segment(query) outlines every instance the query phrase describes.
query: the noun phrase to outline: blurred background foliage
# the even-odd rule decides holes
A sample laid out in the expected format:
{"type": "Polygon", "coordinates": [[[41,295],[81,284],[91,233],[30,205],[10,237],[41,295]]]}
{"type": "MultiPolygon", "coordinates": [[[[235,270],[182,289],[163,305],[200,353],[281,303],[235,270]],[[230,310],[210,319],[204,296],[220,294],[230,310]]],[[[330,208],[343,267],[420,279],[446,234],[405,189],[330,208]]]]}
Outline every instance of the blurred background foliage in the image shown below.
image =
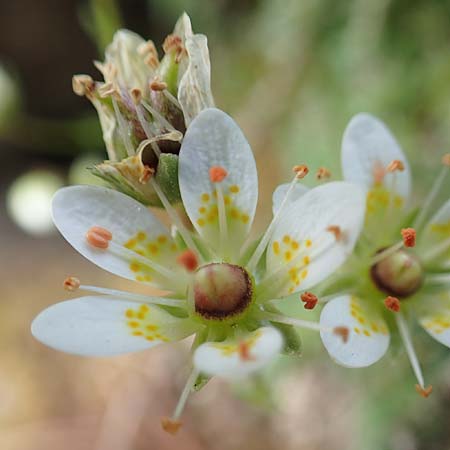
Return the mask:
{"type": "MultiPolygon", "coordinates": [[[[333,178],[340,178],[340,142],[345,125],[353,114],[365,110],[381,117],[394,132],[412,164],[416,200],[423,198],[437,173],[441,153],[448,151],[450,139],[450,0],[216,0],[90,0],[19,0],[14,2],[0,1],[0,265],[0,323],[2,363],[0,367],[0,449],[131,449],[167,448],[218,449],[245,448],[403,450],[447,450],[450,446],[450,360],[448,352],[416,329],[416,344],[428,381],[434,385],[434,393],[427,401],[415,395],[413,378],[400,345],[394,345],[387,356],[373,367],[354,371],[341,368],[328,359],[317,335],[304,333],[304,356],[299,361],[283,360],[271,371],[236,388],[240,400],[235,400],[226,386],[215,381],[193,399],[181,441],[160,433],[158,417],[170,410],[183,380],[182,349],[93,361],[59,354],[36,343],[29,334],[29,323],[36,312],[64,295],[57,284],[69,273],[87,277],[92,282],[122,287],[126,284],[98,271],[69,249],[52,231],[47,210],[52,193],[63,184],[93,182],[83,168],[106,157],[97,117],[89,102],[71,93],[71,75],[78,72],[97,76],[91,60],[103,58],[102,52],[117,28],[123,26],[154,40],[158,48],[183,10],[190,14],[195,31],[208,35],[212,66],[212,84],[217,106],[232,114],[244,130],[254,150],[260,172],[261,189],[257,229],[269,220],[273,187],[290,177],[290,165],[306,162],[313,171],[322,165],[332,170],[333,178]]],[[[299,305],[288,306],[300,316],[306,316],[299,305]]]]}

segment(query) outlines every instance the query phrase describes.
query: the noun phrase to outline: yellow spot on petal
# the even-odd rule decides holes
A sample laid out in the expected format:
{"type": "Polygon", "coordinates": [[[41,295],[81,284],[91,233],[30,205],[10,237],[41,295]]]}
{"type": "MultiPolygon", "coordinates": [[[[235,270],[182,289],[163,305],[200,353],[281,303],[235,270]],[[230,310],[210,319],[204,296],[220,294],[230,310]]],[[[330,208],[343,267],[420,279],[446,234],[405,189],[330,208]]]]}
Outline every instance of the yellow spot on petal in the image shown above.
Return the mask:
{"type": "Polygon", "coordinates": [[[133,249],[137,244],[137,240],[133,238],[129,240],[124,244],[124,248],[125,247],[129,249],[133,249]]]}
{"type": "Polygon", "coordinates": [[[363,330],[364,335],[368,336],[372,336],[371,335],[370,331],[369,331],[365,329],[364,332],[363,330]]]}
{"type": "Polygon", "coordinates": [[[135,331],[131,334],[134,336],[141,336],[144,334],[140,331],[135,331]]]}
{"type": "Polygon", "coordinates": [[[301,274],[301,278],[304,279],[305,279],[308,274],[308,269],[307,271],[306,269],[302,271],[301,274]]]}
{"type": "Polygon", "coordinates": [[[293,242],[292,240],[291,247],[294,250],[298,250],[300,246],[298,242],[294,240],[293,242]]]}
{"type": "Polygon", "coordinates": [[[303,257],[303,263],[304,265],[308,265],[310,262],[310,257],[307,255],[303,257]]]}
{"type": "Polygon", "coordinates": [[[128,324],[131,328],[135,328],[139,327],[139,323],[136,321],[132,321],[128,322],[128,324]]]}
{"type": "Polygon", "coordinates": [[[129,318],[133,318],[135,315],[133,310],[131,309],[127,309],[125,313],[125,316],[129,318]]]}
{"type": "Polygon", "coordinates": [[[284,259],[287,261],[290,261],[292,258],[292,252],[290,251],[286,251],[284,255],[284,259]]]}
{"type": "Polygon", "coordinates": [[[168,239],[167,240],[167,236],[163,235],[159,235],[157,239],[158,243],[163,244],[165,244],[166,243],[168,239]]]}
{"type": "Polygon", "coordinates": [[[310,247],[312,245],[312,241],[309,239],[308,238],[305,242],[306,247],[310,247]]]}
{"type": "Polygon", "coordinates": [[[230,186],[229,191],[234,194],[238,193],[240,189],[239,186],[235,185],[231,185],[233,186],[230,186]]]}
{"type": "Polygon", "coordinates": [[[210,200],[210,195],[207,193],[203,193],[201,196],[201,200],[206,203],[210,200]]]}
{"type": "Polygon", "coordinates": [[[202,227],[204,226],[206,222],[205,221],[204,219],[200,218],[197,220],[197,224],[202,227]]]}
{"type": "Polygon", "coordinates": [[[283,236],[282,240],[285,245],[286,243],[286,245],[290,243],[291,239],[290,236],[286,235],[284,236],[283,236]]]}
{"type": "Polygon", "coordinates": [[[198,211],[200,214],[204,214],[206,212],[206,208],[202,206],[198,209],[198,211]]]}
{"type": "Polygon", "coordinates": [[[249,217],[247,214],[242,214],[241,219],[244,224],[248,223],[250,218],[249,217]]]}
{"type": "Polygon", "coordinates": [[[278,241],[274,241],[272,245],[274,254],[278,255],[280,251],[280,245],[278,241]]]}
{"type": "Polygon", "coordinates": [[[136,238],[138,241],[142,241],[146,239],[146,234],[143,232],[141,231],[137,233],[136,238]]]}
{"type": "Polygon", "coordinates": [[[140,269],[140,264],[136,262],[132,262],[130,265],[130,270],[133,272],[138,272],[140,269]]]}
{"type": "Polygon", "coordinates": [[[358,327],[354,327],[354,331],[358,334],[360,334],[360,329],[358,327]]]}

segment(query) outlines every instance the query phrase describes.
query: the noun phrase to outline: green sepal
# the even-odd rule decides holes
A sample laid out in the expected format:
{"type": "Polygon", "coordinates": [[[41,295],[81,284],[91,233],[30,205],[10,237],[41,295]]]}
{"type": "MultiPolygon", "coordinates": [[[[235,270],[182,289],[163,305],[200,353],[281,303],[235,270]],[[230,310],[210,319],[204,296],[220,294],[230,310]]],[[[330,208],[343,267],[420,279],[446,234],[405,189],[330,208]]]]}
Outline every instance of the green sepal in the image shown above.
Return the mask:
{"type": "Polygon", "coordinates": [[[156,181],[161,188],[171,204],[173,204],[181,201],[181,197],[178,179],[178,156],[170,153],[162,153],[160,156],[155,177],[156,181]]]}

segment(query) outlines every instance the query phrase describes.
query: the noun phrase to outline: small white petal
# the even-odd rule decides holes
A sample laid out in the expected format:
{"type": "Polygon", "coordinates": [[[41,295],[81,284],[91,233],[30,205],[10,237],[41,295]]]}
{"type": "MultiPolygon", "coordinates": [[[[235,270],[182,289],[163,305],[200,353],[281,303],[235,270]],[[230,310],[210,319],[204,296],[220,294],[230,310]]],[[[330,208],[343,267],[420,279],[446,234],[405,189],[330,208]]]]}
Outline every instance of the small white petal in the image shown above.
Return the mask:
{"type": "Polygon", "coordinates": [[[86,234],[91,227],[98,226],[109,230],[113,237],[112,242],[118,244],[121,248],[128,249],[130,253],[139,251],[147,258],[169,268],[177,269],[176,261],[177,251],[169,232],[153,215],[146,207],[122,193],[101,187],[87,186],[75,186],[61,189],[56,194],[53,200],[53,220],[60,232],[71,245],[85,257],[102,268],[117,275],[130,279],[161,285],[159,275],[142,264],[108,250],[97,249],[87,243],[86,234]]]}
{"type": "Polygon", "coordinates": [[[357,185],[345,182],[331,182],[311,189],[283,210],[275,228],[267,253],[267,273],[277,273],[280,269],[285,271],[277,276],[277,280],[285,283],[284,289],[277,292],[279,296],[309,288],[326,278],[338,268],[350,255],[357,240],[363,224],[365,209],[365,191],[357,185]],[[341,234],[340,238],[336,238],[328,227],[339,227],[341,234]]]}
{"type": "Polygon", "coordinates": [[[448,347],[450,347],[450,292],[445,292],[433,299],[427,298],[418,299],[418,304],[419,308],[418,315],[420,325],[425,329],[429,335],[439,342],[448,347]]]}
{"type": "Polygon", "coordinates": [[[321,331],[321,337],[324,345],[330,355],[337,363],[347,367],[366,367],[378,361],[387,351],[390,340],[389,332],[385,322],[380,313],[375,309],[368,308],[365,302],[355,297],[342,296],[329,301],[322,310],[320,318],[320,325],[331,331],[321,331]],[[346,326],[350,331],[347,343],[343,341],[342,337],[332,332],[332,328],[346,326]]]}
{"type": "Polygon", "coordinates": [[[238,379],[246,376],[262,368],[271,362],[275,356],[279,354],[282,348],[283,340],[281,333],[273,327],[263,327],[249,334],[240,341],[226,341],[218,343],[209,342],[199,346],[194,355],[194,364],[197,369],[203,373],[211,376],[215,375],[230,379],[238,379]]]}
{"type": "Polygon", "coordinates": [[[361,113],[354,116],[349,123],[344,133],[342,145],[342,168],[345,180],[355,182],[369,189],[374,186],[376,173],[382,171],[394,160],[399,160],[403,163],[405,171],[386,174],[382,180],[382,184],[387,190],[395,192],[400,195],[404,202],[409,199],[411,187],[411,175],[408,162],[400,147],[391,133],[382,121],[367,113],[361,113]]]}
{"type": "MultiPolygon", "coordinates": [[[[284,199],[287,193],[291,183],[287,183],[278,186],[273,193],[272,198],[272,207],[273,215],[275,215],[284,199]]],[[[292,191],[286,204],[286,207],[289,207],[290,204],[295,201],[310,189],[306,186],[298,183],[294,187],[292,191]]]]}
{"type": "Polygon", "coordinates": [[[219,230],[218,205],[215,192],[219,185],[224,197],[228,235],[234,237],[226,244],[234,250],[239,249],[247,234],[252,222],[256,208],[258,192],[257,175],[255,161],[250,147],[238,125],[225,113],[217,109],[204,109],[192,122],[185,135],[179,155],[179,181],[181,194],[186,211],[198,232],[204,237],[215,250],[219,250],[219,230]],[[219,183],[212,183],[210,179],[210,171],[211,167],[220,167],[226,170],[229,175],[219,183]]]}
{"type": "Polygon", "coordinates": [[[197,325],[188,319],[176,318],[157,306],[125,301],[114,297],[88,296],[58,303],[41,312],[33,321],[31,330],[34,337],[46,345],[58,350],[73,354],[91,356],[107,356],[143,350],[164,342],[176,341],[185,338],[196,331],[197,325]]]}

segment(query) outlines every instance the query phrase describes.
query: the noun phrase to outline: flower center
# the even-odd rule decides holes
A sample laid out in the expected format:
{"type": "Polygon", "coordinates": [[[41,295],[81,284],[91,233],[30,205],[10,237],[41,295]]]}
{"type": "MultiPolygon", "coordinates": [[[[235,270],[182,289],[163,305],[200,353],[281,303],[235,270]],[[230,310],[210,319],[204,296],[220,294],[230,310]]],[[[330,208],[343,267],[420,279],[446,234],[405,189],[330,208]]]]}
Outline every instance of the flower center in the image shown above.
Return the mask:
{"type": "MultiPolygon", "coordinates": [[[[412,295],[421,287],[423,280],[423,270],[419,259],[412,253],[404,249],[399,250],[383,259],[371,267],[371,273],[372,279],[379,289],[391,295],[401,298],[405,298],[412,295]]],[[[381,248],[378,253],[385,250],[381,248]]]]}
{"type": "Polygon", "coordinates": [[[223,319],[230,318],[244,312],[251,303],[253,291],[253,284],[249,275],[245,269],[239,266],[226,263],[212,263],[201,267],[197,270],[194,276],[193,290],[196,313],[207,319],[223,319]]]}

